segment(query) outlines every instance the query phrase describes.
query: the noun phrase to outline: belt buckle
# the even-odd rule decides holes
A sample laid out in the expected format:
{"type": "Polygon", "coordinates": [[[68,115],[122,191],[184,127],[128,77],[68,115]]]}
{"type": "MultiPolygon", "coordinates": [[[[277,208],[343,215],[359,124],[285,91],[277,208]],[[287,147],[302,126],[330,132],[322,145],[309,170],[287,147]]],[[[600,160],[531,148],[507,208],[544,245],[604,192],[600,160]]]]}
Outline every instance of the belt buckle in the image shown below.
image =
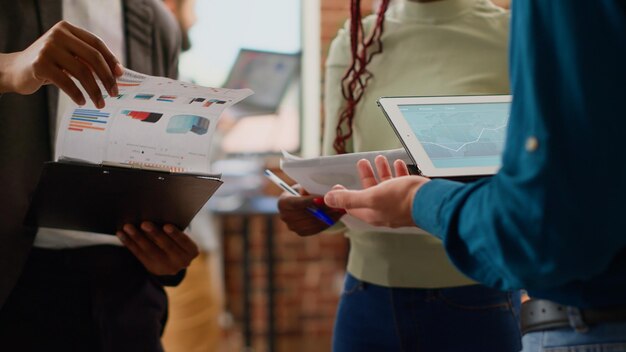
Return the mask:
{"type": "Polygon", "coordinates": [[[570,327],[570,323],[566,309],[566,307],[547,300],[539,299],[532,299],[522,304],[521,319],[521,324],[522,334],[538,331],[542,331],[563,328],[570,327]]]}
{"type": "Polygon", "coordinates": [[[567,311],[568,319],[571,327],[578,333],[587,333],[589,330],[589,326],[585,322],[581,310],[576,307],[567,306],[567,311]]]}

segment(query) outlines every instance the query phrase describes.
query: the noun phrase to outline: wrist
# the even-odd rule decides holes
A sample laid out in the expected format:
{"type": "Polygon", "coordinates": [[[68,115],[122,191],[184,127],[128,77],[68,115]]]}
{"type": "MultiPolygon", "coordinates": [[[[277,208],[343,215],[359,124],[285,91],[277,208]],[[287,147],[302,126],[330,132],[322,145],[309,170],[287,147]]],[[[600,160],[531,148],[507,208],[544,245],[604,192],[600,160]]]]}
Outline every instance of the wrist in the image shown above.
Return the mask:
{"type": "Polygon", "coordinates": [[[19,53],[14,53],[4,54],[0,53],[0,93],[12,92],[16,91],[15,87],[14,70],[14,64],[19,53]]]}
{"type": "Polygon", "coordinates": [[[415,201],[415,199],[418,193],[422,186],[431,181],[429,178],[423,177],[419,177],[421,178],[420,182],[415,183],[408,191],[408,206],[407,206],[409,214],[408,215],[408,219],[410,219],[410,226],[416,226],[416,225],[413,218],[413,208],[415,201]]]}

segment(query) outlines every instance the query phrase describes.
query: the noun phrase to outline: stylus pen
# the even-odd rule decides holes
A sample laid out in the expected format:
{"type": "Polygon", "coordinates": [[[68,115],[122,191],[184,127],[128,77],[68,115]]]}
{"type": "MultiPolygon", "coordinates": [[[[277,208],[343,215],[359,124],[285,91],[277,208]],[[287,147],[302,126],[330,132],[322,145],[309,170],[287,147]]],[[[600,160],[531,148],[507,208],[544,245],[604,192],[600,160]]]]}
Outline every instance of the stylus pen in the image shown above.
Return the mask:
{"type": "MultiPolygon", "coordinates": [[[[266,169],[264,173],[267,178],[279,187],[294,196],[300,197],[301,194],[295,190],[271,171],[266,169]]],[[[310,213],[318,219],[330,226],[334,225],[336,223],[327,214],[320,209],[314,206],[306,208],[310,213]]]]}

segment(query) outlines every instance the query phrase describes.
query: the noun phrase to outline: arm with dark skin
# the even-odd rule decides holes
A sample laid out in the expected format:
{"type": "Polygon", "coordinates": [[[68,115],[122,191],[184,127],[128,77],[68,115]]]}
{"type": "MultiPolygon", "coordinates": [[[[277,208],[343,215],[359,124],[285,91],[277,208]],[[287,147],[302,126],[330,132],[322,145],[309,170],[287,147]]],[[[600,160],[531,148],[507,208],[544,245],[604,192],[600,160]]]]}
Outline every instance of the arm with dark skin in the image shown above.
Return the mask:
{"type": "Polygon", "coordinates": [[[20,52],[0,54],[0,93],[13,92],[21,94],[32,94],[43,86],[49,84],[54,84],[66,93],[76,104],[83,105],[87,102],[76,84],[71,78],[75,78],[87,93],[97,108],[104,108],[104,101],[101,91],[96,82],[96,76],[111,96],[117,96],[118,92],[116,77],[121,76],[123,72],[122,67],[117,59],[100,39],[87,31],[63,21],[58,23],[26,49],[20,52]]]}
{"type": "MultiPolygon", "coordinates": [[[[117,96],[118,92],[116,77],[123,75],[123,69],[117,59],[100,39],[87,31],[63,21],[58,23],[26,49],[20,52],[0,54],[0,93],[13,92],[24,95],[33,93],[45,85],[52,84],[65,92],[76,104],[84,105],[86,100],[73,78],[77,81],[98,108],[103,108],[105,103],[100,89],[95,78],[101,81],[104,87],[111,96],[117,96]]],[[[149,222],[143,222],[139,228],[127,224],[117,235],[123,243],[144,266],[151,273],[158,276],[175,275],[185,269],[198,254],[198,248],[188,236],[174,226],[166,225],[160,228],[149,222]]]]}
{"type": "Polygon", "coordinates": [[[161,276],[168,275],[175,275],[188,266],[194,258],[198,256],[199,252],[197,245],[184,233],[172,225],[166,225],[160,228],[150,222],[145,221],[138,228],[130,224],[125,225],[122,230],[116,233],[117,236],[128,250],[139,260],[150,273],[161,276]]]}
{"type": "Polygon", "coordinates": [[[302,196],[298,197],[285,193],[279,198],[278,205],[281,220],[286,223],[289,229],[301,236],[308,236],[315,235],[331,227],[314,216],[306,209],[312,207],[316,207],[322,210],[334,221],[338,221],[345,213],[343,210],[330,208],[325,205],[321,196],[310,195],[299,187],[293,187],[298,190],[302,196]]]}

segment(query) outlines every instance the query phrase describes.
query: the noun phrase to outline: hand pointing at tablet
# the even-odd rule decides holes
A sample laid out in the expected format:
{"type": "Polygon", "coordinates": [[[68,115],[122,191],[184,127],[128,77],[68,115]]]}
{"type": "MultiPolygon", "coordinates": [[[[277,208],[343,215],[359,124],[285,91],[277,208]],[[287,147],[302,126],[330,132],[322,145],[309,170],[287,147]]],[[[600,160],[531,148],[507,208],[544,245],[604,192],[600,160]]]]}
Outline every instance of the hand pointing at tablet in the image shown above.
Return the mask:
{"type": "Polygon", "coordinates": [[[329,207],[346,209],[347,213],[375,226],[398,227],[415,226],[411,214],[412,205],[415,194],[423,184],[431,180],[420,176],[409,176],[406,164],[399,159],[394,162],[395,178],[392,172],[389,163],[384,156],[378,156],[375,161],[380,183],[376,178],[371,164],[366,160],[360,160],[357,165],[362,184],[364,189],[359,191],[346,190],[342,185],[335,186],[331,192],[327,193],[324,199],[329,207]]]}

